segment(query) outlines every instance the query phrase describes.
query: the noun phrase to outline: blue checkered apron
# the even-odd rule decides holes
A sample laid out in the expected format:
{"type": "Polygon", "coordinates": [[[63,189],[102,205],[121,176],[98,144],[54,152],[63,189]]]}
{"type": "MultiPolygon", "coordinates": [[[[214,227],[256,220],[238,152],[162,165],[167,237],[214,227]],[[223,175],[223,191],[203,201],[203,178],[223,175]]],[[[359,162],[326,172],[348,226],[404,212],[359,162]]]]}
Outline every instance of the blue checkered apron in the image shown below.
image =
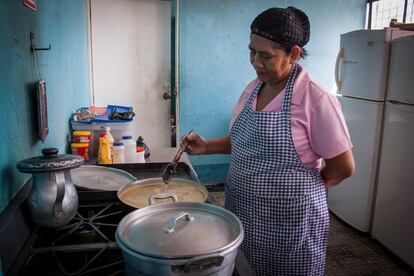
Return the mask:
{"type": "Polygon", "coordinates": [[[322,179],[318,170],[305,167],[299,157],[294,146],[291,133],[290,106],[293,84],[297,76],[298,66],[294,64],[286,87],[282,111],[278,112],[257,112],[253,110],[252,105],[261,87],[261,83],[257,86],[233,125],[230,133],[231,143],[231,159],[226,188],[225,199],[226,208],[236,214],[241,220],[245,230],[245,238],[242,244],[242,250],[250,262],[257,275],[324,275],[325,259],[329,221],[325,190],[322,179]]]}

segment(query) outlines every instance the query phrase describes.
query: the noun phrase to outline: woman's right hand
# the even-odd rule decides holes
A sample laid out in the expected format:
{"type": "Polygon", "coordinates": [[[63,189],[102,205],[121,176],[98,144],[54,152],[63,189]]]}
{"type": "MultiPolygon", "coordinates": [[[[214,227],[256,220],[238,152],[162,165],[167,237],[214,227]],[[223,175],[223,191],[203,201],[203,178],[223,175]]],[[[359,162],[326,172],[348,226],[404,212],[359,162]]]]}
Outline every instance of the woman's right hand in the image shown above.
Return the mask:
{"type": "Polygon", "coordinates": [[[185,150],[188,154],[193,155],[197,155],[206,154],[207,152],[207,143],[205,139],[198,134],[194,132],[189,135],[182,136],[181,140],[183,144],[184,143],[188,143],[185,150]]]}

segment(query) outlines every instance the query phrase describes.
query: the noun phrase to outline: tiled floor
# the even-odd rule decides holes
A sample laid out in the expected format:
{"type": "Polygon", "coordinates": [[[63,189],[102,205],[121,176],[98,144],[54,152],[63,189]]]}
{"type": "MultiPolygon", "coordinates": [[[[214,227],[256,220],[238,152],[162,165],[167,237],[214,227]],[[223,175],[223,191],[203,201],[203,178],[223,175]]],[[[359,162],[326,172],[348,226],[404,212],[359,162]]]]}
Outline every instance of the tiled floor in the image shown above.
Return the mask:
{"type": "Polygon", "coordinates": [[[331,223],[328,243],[327,262],[327,268],[326,272],[328,276],[355,275],[355,276],[400,275],[414,275],[414,271],[404,264],[396,257],[378,242],[370,238],[368,234],[363,234],[349,226],[335,216],[331,214],[331,223]]]}
{"type": "MultiPolygon", "coordinates": [[[[331,221],[327,253],[326,276],[392,276],[396,275],[407,276],[414,275],[414,271],[402,262],[379,243],[371,238],[366,234],[360,233],[344,223],[335,216],[331,215],[331,221]]],[[[212,201],[220,206],[224,206],[224,196],[223,192],[210,192],[209,195],[212,201]]]]}

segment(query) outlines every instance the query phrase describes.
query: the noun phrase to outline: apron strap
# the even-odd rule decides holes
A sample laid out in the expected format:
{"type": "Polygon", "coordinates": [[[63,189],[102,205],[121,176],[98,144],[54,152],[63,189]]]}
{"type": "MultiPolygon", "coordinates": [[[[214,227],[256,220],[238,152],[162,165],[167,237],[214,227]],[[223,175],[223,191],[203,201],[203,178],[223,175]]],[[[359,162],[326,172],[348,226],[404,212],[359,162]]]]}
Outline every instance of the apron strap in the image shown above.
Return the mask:
{"type": "Polygon", "coordinates": [[[293,91],[293,86],[297,76],[298,68],[297,64],[295,63],[294,63],[291,70],[288,81],[286,85],[285,94],[283,101],[282,110],[286,112],[288,112],[290,111],[291,99],[293,91]]]}
{"type": "Polygon", "coordinates": [[[258,93],[260,90],[263,84],[262,82],[259,82],[257,86],[256,86],[254,90],[251,94],[247,102],[248,106],[251,106],[256,98],[258,93]]]}

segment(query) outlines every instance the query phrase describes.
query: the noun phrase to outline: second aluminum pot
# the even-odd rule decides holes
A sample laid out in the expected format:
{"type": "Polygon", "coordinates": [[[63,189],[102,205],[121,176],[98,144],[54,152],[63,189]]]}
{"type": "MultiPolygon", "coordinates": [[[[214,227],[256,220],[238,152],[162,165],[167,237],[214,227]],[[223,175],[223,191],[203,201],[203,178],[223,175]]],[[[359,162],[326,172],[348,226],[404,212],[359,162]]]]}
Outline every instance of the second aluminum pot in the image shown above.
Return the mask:
{"type": "Polygon", "coordinates": [[[175,202],[177,203],[155,205],[136,210],[124,217],[119,224],[116,233],[116,240],[122,252],[125,262],[127,275],[172,275],[201,276],[205,275],[226,276],[232,275],[238,248],[243,240],[244,234],[242,224],[234,214],[223,208],[210,204],[203,203],[175,202]]]}
{"type": "Polygon", "coordinates": [[[119,189],[117,193],[118,198],[124,203],[134,208],[142,208],[151,205],[162,204],[174,202],[197,202],[202,203],[206,201],[208,196],[208,191],[204,186],[194,181],[178,178],[173,178],[168,185],[165,184],[161,177],[157,178],[150,178],[136,181],[126,185],[119,189]]]}

